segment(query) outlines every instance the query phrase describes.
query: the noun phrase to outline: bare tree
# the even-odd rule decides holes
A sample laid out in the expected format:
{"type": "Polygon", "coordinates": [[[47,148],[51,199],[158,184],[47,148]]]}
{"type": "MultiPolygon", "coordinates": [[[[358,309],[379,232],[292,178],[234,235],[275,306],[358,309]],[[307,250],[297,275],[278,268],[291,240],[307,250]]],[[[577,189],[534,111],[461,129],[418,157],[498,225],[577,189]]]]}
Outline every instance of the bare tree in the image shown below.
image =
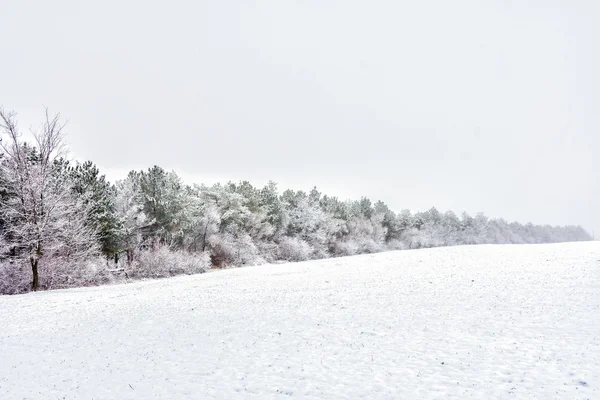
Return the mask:
{"type": "Polygon", "coordinates": [[[5,188],[5,192],[0,209],[6,222],[3,234],[7,245],[5,249],[11,256],[29,263],[32,271],[32,290],[37,290],[40,286],[40,260],[49,259],[66,263],[78,262],[98,253],[97,235],[93,228],[86,224],[89,207],[81,196],[77,196],[72,189],[68,175],[63,173],[59,167],[61,159],[66,155],[63,132],[64,124],[60,122],[59,115],[51,117],[46,109],[44,122],[38,131],[32,131],[34,142],[32,146],[22,141],[22,136],[18,129],[14,112],[7,112],[0,108],[0,129],[3,135],[0,145],[2,153],[1,171],[5,188]]]}

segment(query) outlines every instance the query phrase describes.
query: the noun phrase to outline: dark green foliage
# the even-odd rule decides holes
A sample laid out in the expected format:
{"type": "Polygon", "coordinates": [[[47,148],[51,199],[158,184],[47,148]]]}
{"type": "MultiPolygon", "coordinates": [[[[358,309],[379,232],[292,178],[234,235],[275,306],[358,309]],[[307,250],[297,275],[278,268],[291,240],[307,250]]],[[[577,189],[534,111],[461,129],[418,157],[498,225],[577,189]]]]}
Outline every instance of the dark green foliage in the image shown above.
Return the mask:
{"type": "Polygon", "coordinates": [[[102,252],[109,257],[113,257],[120,250],[119,224],[115,215],[114,202],[115,202],[116,190],[110,183],[106,181],[105,176],[100,174],[98,169],[90,160],[81,164],[70,166],[65,162],[69,176],[72,181],[73,190],[80,196],[93,205],[92,210],[89,216],[89,222],[95,229],[98,233],[98,239],[101,245],[102,252]]]}

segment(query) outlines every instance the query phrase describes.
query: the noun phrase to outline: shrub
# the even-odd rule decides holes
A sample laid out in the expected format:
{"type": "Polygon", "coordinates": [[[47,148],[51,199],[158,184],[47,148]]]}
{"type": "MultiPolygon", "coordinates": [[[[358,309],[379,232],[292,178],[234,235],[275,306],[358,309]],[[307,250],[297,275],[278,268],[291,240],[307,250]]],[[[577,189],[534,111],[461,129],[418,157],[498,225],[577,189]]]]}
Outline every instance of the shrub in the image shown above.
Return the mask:
{"type": "Polygon", "coordinates": [[[166,246],[162,245],[146,250],[140,251],[137,258],[131,265],[126,267],[125,270],[128,278],[138,279],[145,278],[161,278],[185,274],[185,275],[204,273],[210,269],[209,253],[192,253],[180,250],[176,251],[171,250],[166,246]]]}
{"type": "Polygon", "coordinates": [[[17,262],[5,261],[0,264],[0,294],[16,294],[25,293],[29,291],[31,287],[31,267],[22,262],[17,262]]]}
{"type": "Polygon", "coordinates": [[[256,265],[265,263],[265,259],[261,256],[257,247],[248,234],[233,235],[231,234],[224,234],[222,235],[214,235],[209,238],[211,265],[218,268],[233,266],[237,266],[256,265]]]}
{"type": "Polygon", "coordinates": [[[290,261],[302,261],[309,260],[311,256],[312,250],[308,243],[301,239],[288,237],[284,237],[281,241],[278,246],[278,258],[283,260],[290,261]]]}

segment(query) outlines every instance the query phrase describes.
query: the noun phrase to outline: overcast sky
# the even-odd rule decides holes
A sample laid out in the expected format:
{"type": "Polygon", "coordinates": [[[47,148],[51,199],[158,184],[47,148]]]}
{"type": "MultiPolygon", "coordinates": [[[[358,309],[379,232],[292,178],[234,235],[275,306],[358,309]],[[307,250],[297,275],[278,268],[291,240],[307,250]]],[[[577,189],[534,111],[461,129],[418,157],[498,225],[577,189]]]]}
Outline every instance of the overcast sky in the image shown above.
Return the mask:
{"type": "Polygon", "coordinates": [[[123,177],[127,171],[157,165],[174,170],[190,183],[247,180],[262,185],[272,178],[283,188],[309,189],[313,186],[343,198],[369,197],[384,200],[392,209],[424,210],[434,206],[441,210],[477,212],[523,222],[580,225],[600,233],[600,1],[585,1],[330,1],[326,0],[268,1],[158,1],[0,0],[0,105],[18,112],[21,128],[39,124],[45,106],[69,119],[67,134],[73,158],[93,160],[112,180],[123,177]]]}

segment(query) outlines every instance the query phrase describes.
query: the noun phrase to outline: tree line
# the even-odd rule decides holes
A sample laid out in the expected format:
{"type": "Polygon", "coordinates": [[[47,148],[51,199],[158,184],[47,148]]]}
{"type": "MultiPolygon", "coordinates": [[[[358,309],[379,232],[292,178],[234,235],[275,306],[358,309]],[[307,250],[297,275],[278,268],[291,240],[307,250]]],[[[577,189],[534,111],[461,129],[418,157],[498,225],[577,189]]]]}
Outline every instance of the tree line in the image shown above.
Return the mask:
{"type": "Polygon", "coordinates": [[[32,290],[101,284],[119,280],[159,277],[205,272],[209,269],[285,261],[299,261],[394,250],[472,244],[509,243],[542,243],[591,240],[590,235],[580,226],[525,225],[500,219],[491,219],[480,213],[473,217],[465,213],[441,212],[434,208],[416,214],[406,209],[396,214],[382,201],[373,202],[365,197],[358,200],[343,200],[324,194],[313,188],[310,192],[287,190],[280,192],[275,181],[258,188],[247,182],[210,185],[186,184],[175,174],[156,166],[144,171],[131,171],[126,178],[113,184],[108,182],[92,162],[74,163],[67,159],[62,125],[59,115],[51,116],[47,111],[41,128],[33,133],[33,144],[24,141],[14,113],[0,109],[0,128],[3,134],[0,145],[0,293],[20,293],[32,290]]]}

